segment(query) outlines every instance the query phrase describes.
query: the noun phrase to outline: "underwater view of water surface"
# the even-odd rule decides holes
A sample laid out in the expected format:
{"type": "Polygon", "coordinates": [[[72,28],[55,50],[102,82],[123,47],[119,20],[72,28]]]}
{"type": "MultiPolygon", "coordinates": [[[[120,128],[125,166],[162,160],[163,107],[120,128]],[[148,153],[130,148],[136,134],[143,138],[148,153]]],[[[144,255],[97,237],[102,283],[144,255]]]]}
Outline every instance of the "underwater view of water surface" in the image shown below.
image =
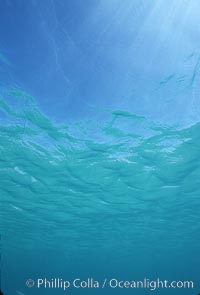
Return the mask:
{"type": "Polygon", "coordinates": [[[183,294],[199,295],[200,291],[200,88],[200,27],[199,20],[200,2],[195,0],[107,0],[28,0],[1,0],[0,5],[0,192],[1,205],[0,218],[1,290],[3,295],[82,294],[183,294]]]}

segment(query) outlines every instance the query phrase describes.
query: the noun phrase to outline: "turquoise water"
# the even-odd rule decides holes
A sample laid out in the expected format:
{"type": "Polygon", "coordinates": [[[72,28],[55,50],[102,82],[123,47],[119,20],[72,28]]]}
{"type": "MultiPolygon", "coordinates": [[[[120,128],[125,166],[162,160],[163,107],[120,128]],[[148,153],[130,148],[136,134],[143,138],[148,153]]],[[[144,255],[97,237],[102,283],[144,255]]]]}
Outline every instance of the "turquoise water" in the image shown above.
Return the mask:
{"type": "Polygon", "coordinates": [[[30,0],[0,1],[0,233],[0,287],[4,295],[87,294],[159,294],[198,295],[200,291],[200,220],[199,216],[200,202],[200,83],[200,52],[199,48],[200,32],[199,18],[200,2],[193,0],[100,0],[30,0]],[[75,279],[86,281],[80,289],[72,285],[75,279]],[[66,290],[57,287],[60,281],[71,284],[66,290]],[[168,289],[158,285],[158,281],[169,281],[168,289]],[[193,283],[189,289],[179,287],[187,281],[193,283]],[[136,281],[143,282],[143,288],[133,287],[136,281]],[[171,281],[180,282],[176,289],[171,286],[171,281]],[[116,281],[120,284],[115,289],[112,284],[116,281]]]}
{"type": "MultiPolygon", "coordinates": [[[[101,110],[106,113],[107,119],[100,121],[84,121],[67,125],[59,125],[52,121],[41,112],[32,98],[19,90],[11,90],[0,101],[2,116],[0,132],[1,132],[1,195],[3,208],[2,213],[2,263],[3,267],[2,286],[6,294],[15,294],[17,289],[25,294],[63,294],[60,290],[44,290],[27,289],[25,282],[29,277],[35,279],[40,276],[69,278],[93,276],[97,279],[116,276],[120,278],[131,279],[154,278],[180,280],[186,279],[195,281],[195,290],[173,290],[174,294],[197,294],[199,281],[199,220],[199,207],[200,143],[199,139],[200,123],[184,128],[159,124],[144,117],[120,110],[101,110]]],[[[148,294],[149,290],[118,290],[105,290],[103,294],[118,293],[148,294]]],[[[83,294],[101,293],[101,290],[83,289],[83,294]]],[[[155,294],[170,294],[165,290],[156,290],[155,294]]],[[[79,293],[79,290],[70,290],[71,293],[79,293]]]]}

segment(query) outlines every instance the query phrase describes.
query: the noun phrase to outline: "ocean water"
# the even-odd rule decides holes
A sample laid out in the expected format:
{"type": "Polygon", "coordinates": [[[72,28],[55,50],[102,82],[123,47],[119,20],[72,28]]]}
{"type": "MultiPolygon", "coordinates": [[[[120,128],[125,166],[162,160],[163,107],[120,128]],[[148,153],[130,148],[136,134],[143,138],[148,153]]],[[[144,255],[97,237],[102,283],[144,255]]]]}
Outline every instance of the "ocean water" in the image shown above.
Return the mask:
{"type": "Polygon", "coordinates": [[[0,286],[4,295],[83,294],[182,294],[198,295],[200,291],[200,220],[199,216],[200,202],[200,86],[199,82],[200,66],[199,40],[200,36],[199,15],[200,3],[194,0],[188,1],[177,0],[163,1],[129,0],[91,1],[17,0],[13,1],[0,1],[0,196],[1,203],[0,216],[0,286]],[[144,286],[138,289],[133,285],[139,280],[144,286]],[[166,289],[160,282],[165,280],[169,282],[166,289]],[[175,289],[170,283],[179,282],[175,289]],[[192,282],[189,288],[183,283],[192,282]],[[64,289],[64,281],[68,288],[64,289]]]}
{"type": "MultiPolygon", "coordinates": [[[[106,110],[109,118],[104,122],[80,122],[71,126],[59,125],[53,122],[40,111],[33,99],[18,90],[8,92],[11,101],[1,98],[1,111],[3,115],[1,126],[1,173],[2,227],[1,231],[2,245],[2,286],[7,294],[16,294],[16,290],[28,294],[63,294],[61,290],[27,290],[25,283],[26,279],[39,277],[56,278],[70,278],[79,277],[84,279],[90,277],[98,279],[115,277],[128,280],[147,278],[152,279],[193,280],[197,290],[172,290],[178,294],[197,294],[199,277],[199,209],[200,143],[199,139],[200,129],[199,123],[180,129],[175,126],[163,126],[150,121],[144,117],[118,110],[106,110]],[[11,99],[18,100],[18,107],[12,108],[11,99]]],[[[151,292],[168,294],[169,291],[129,290],[106,290],[102,293],[129,293],[144,294],[151,292]]],[[[102,290],[84,289],[66,291],[72,293],[101,293],[102,290]]]]}

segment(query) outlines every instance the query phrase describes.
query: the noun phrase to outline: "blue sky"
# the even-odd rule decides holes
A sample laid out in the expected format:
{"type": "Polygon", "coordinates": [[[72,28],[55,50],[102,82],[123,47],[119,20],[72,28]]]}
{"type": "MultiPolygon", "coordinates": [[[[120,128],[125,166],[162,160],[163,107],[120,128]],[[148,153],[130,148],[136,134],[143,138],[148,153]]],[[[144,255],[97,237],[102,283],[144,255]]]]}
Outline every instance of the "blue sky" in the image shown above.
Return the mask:
{"type": "Polygon", "coordinates": [[[199,53],[200,28],[198,16],[200,9],[200,2],[193,0],[189,1],[183,0],[156,1],[144,0],[77,0],[73,1],[65,0],[19,0],[11,1],[0,1],[0,44],[1,62],[0,75],[2,87],[17,86],[22,88],[35,97],[39,105],[44,112],[56,120],[61,121],[79,120],[84,118],[96,116],[95,106],[106,108],[127,110],[133,113],[145,115],[155,120],[161,120],[172,122],[177,120],[190,123],[199,119],[199,53]]]}

